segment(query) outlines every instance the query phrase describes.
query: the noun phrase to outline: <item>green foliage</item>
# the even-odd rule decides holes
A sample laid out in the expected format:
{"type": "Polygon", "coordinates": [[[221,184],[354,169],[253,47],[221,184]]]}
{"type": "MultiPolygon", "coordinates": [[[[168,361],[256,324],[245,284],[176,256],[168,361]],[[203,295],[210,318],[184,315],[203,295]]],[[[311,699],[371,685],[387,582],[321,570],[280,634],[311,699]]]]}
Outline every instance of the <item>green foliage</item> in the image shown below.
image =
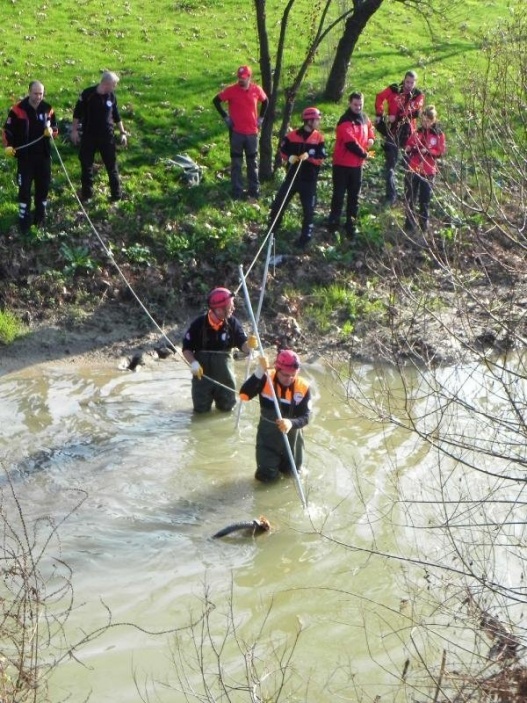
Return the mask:
{"type": "Polygon", "coordinates": [[[363,291],[358,291],[350,287],[336,284],[325,286],[315,287],[311,295],[304,299],[304,305],[301,316],[314,322],[320,333],[326,333],[332,329],[339,328],[340,335],[344,337],[349,336],[354,330],[356,320],[363,317],[378,316],[384,312],[384,306],[382,302],[371,297],[372,287],[363,291]]]}
{"type": "Polygon", "coordinates": [[[97,269],[97,263],[91,256],[89,248],[83,245],[78,245],[63,243],[60,247],[60,253],[66,264],[64,268],[64,274],[69,277],[73,276],[78,273],[88,273],[97,269]]]}
{"type": "Polygon", "coordinates": [[[14,314],[7,310],[0,310],[0,343],[7,345],[13,342],[17,337],[22,336],[25,332],[25,327],[14,314]]]}

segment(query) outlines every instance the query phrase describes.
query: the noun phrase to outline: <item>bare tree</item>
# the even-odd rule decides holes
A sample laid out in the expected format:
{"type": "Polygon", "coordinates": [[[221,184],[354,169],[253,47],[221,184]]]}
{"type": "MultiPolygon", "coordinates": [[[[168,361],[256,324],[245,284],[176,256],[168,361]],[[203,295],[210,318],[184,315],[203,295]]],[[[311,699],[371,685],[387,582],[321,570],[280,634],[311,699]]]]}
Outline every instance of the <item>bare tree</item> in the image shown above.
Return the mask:
{"type": "MultiPolygon", "coordinates": [[[[339,102],[342,98],[345,90],[349,67],[353,53],[364,30],[373,16],[382,5],[385,0],[352,0],[353,10],[344,23],[344,30],[338,42],[332,65],[326,83],[324,94],[325,100],[339,102]]],[[[413,11],[423,17],[427,25],[432,39],[434,35],[434,23],[444,27],[443,22],[447,21],[448,14],[458,2],[445,4],[442,0],[394,0],[402,5],[407,12],[413,11]]],[[[342,5],[348,5],[344,1],[342,5]]]]}

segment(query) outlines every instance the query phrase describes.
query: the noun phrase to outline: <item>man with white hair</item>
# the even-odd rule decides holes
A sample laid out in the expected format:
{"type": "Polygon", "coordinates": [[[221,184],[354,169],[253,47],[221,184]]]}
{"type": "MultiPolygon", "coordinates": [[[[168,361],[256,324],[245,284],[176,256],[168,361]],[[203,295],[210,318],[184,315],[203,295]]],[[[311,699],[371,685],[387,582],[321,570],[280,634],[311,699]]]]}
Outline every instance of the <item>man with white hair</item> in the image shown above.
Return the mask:
{"type": "Polygon", "coordinates": [[[79,159],[81,164],[81,198],[88,201],[93,195],[93,166],[96,152],[100,153],[108,174],[110,189],[110,201],[122,200],[122,192],[116,157],[115,127],[119,128],[121,145],[127,146],[127,134],[120,115],[115,94],[115,90],[120,78],[113,72],[106,71],[102,73],[99,84],[89,87],[82,92],[74,108],[71,139],[74,144],[80,143],[79,159]]]}

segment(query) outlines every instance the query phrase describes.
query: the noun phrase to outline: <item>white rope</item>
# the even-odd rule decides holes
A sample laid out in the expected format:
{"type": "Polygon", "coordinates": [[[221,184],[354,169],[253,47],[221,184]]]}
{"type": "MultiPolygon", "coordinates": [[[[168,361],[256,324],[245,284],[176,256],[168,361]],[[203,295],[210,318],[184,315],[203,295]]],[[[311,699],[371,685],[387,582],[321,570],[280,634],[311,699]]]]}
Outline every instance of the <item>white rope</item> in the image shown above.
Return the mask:
{"type": "MultiPolygon", "coordinates": [[[[288,188],[283,198],[277,213],[266,234],[257,252],[248,268],[244,278],[246,280],[259,257],[268,239],[273,233],[274,227],[284,207],[292,187],[297,176],[303,161],[299,161],[288,188]]],[[[238,294],[243,284],[241,283],[235,290],[235,294],[238,294]]]]}

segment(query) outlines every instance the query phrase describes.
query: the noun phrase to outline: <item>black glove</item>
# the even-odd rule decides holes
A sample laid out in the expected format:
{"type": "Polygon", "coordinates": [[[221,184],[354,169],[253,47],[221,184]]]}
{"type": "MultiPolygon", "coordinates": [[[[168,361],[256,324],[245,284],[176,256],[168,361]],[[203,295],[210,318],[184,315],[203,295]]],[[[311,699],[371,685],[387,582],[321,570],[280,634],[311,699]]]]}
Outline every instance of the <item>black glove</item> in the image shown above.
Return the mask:
{"type": "Polygon", "coordinates": [[[345,144],[347,150],[359,157],[365,159],[367,156],[367,151],[362,148],[357,142],[352,141],[345,144]]]}

